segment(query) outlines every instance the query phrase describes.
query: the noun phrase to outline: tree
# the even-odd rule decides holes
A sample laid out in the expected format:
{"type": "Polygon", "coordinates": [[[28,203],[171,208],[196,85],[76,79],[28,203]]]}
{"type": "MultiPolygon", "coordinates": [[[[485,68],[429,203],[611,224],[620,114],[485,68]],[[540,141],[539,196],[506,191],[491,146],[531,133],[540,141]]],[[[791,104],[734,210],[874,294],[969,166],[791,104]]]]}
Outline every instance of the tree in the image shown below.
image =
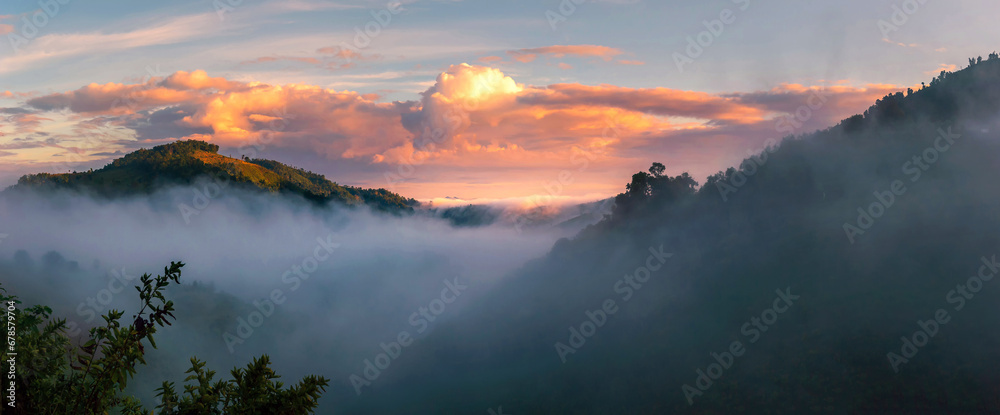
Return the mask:
{"type": "Polygon", "coordinates": [[[657,162],[654,162],[648,171],[654,176],[657,177],[661,177],[663,174],[665,170],[665,166],[661,163],[657,162]]]}
{"type": "Polygon", "coordinates": [[[328,380],[314,376],[307,376],[294,387],[286,390],[282,389],[282,383],[273,380],[280,377],[269,367],[270,363],[267,354],[247,365],[247,369],[233,369],[231,373],[234,378],[228,382],[220,381],[213,382],[215,371],[205,370],[205,363],[195,358],[191,359],[192,367],[185,372],[190,374],[185,381],[194,381],[194,385],[186,385],[183,399],[178,397],[171,382],[164,382],[162,387],[158,389],[162,404],[157,407],[162,415],[201,414],[301,414],[312,413],[322,392],[328,384],[328,380]]]}
{"type": "Polygon", "coordinates": [[[649,173],[639,172],[633,175],[630,183],[626,185],[626,192],[616,196],[613,217],[620,218],[631,215],[638,210],[653,209],[660,209],[681,198],[695,193],[698,183],[686,172],[679,176],[671,177],[662,175],[665,169],[663,164],[656,162],[648,169],[649,173]]]}
{"type": "MultiPolygon", "coordinates": [[[[127,326],[121,323],[124,311],[112,310],[103,316],[105,325],[89,329],[89,339],[77,348],[71,347],[65,332],[67,320],[51,318],[52,308],[37,305],[18,312],[15,319],[18,350],[17,361],[20,366],[14,381],[19,398],[12,409],[6,405],[0,406],[0,414],[105,414],[111,412],[132,415],[148,413],[135,397],[121,395],[141,364],[145,364],[146,344],[156,348],[154,336],[158,327],[171,324],[174,302],[164,299],[163,290],[172,283],[178,283],[184,263],[174,262],[155,278],[145,273],[140,280],[143,285],[134,287],[139,292],[140,308],[127,326]]],[[[201,393],[199,388],[186,387],[186,392],[192,397],[177,401],[168,382],[161,388],[164,401],[158,408],[165,414],[277,413],[298,414],[312,413],[329,381],[322,377],[308,376],[293,388],[284,390],[281,383],[271,381],[278,377],[269,367],[269,360],[266,355],[252,362],[246,370],[233,370],[233,381],[216,383],[215,393],[201,393]],[[198,398],[197,405],[188,405],[192,398],[198,398]]],[[[210,382],[212,372],[201,371],[202,363],[192,358],[193,367],[187,380],[198,380],[201,387],[210,382]]],[[[5,305],[21,304],[15,296],[9,296],[0,284],[0,299],[5,305]]]]}

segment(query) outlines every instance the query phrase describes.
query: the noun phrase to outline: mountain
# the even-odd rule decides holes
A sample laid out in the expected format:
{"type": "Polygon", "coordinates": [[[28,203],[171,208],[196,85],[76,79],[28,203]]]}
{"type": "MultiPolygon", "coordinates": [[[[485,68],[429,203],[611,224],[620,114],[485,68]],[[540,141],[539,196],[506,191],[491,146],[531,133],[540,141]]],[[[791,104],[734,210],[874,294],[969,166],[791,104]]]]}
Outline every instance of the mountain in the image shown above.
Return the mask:
{"type": "Polygon", "coordinates": [[[550,229],[554,228],[564,231],[568,234],[574,234],[590,225],[600,222],[606,214],[610,213],[614,200],[610,198],[589,203],[569,204],[564,206],[546,205],[527,207],[498,204],[471,204],[463,206],[445,207],[429,207],[425,210],[430,215],[447,221],[455,227],[477,227],[499,225],[520,229],[550,229]]]}
{"type": "Polygon", "coordinates": [[[67,189],[92,192],[99,195],[110,197],[152,192],[166,185],[189,185],[201,180],[215,180],[254,190],[299,196],[318,203],[332,202],[348,205],[365,205],[377,210],[393,212],[410,212],[420,203],[383,189],[370,189],[339,185],[318,174],[266,159],[236,159],[218,154],[219,146],[201,141],[191,140],[176,142],[130,153],[98,170],[58,174],[43,173],[23,176],[8,190],[43,189],[67,189]]]}
{"type": "Polygon", "coordinates": [[[843,414],[850,413],[1000,413],[1000,313],[1000,282],[991,281],[1000,270],[1000,192],[994,180],[1000,173],[1000,60],[996,53],[956,73],[943,73],[923,89],[888,95],[864,112],[830,128],[783,142],[709,178],[702,187],[686,174],[668,177],[658,165],[632,176],[609,218],[571,238],[560,240],[546,257],[529,263],[491,290],[491,294],[407,349],[406,356],[392,363],[392,375],[356,398],[348,379],[334,379],[339,407],[347,413],[470,413],[501,405],[509,413],[705,413],[843,414]]]}

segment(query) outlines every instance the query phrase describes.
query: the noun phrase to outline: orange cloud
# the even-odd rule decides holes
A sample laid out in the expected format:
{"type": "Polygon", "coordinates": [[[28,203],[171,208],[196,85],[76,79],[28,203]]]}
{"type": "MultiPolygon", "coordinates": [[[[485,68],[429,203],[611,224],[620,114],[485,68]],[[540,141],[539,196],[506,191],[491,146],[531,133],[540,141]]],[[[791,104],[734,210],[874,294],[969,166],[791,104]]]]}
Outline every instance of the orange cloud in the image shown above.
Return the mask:
{"type": "Polygon", "coordinates": [[[538,55],[550,55],[559,58],[569,55],[581,57],[597,57],[609,62],[616,56],[623,54],[621,50],[604,46],[592,45],[555,45],[546,47],[523,49],[514,50],[506,52],[514,59],[520,62],[527,63],[534,61],[538,55]]]}
{"type": "Polygon", "coordinates": [[[913,43],[908,44],[900,42],[893,41],[887,38],[882,38],[882,41],[891,44],[898,46],[912,48],[920,47],[921,45],[913,43]]]}
{"type": "Polygon", "coordinates": [[[697,118],[707,120],[717,120],[741,122],[761,121],[766,113],[763,109],[742,104],[738,100],[700,92],[675,90],[666,88],[638,89],[619,87],[610,85],[590,86],[575,84],[556,84],[525,97],[523,101],[546,106],[568,107],[584,105],[599,107],[611,107],[630,111],[667,116],[697,118]]]}
{"type": "Polygon", "coordinates": [[[331,55],[343,59],[347,60],[356,59],[361,59],[363,55],[359,52],[350,49],[337,46],[338,47],[326,47],[318,49],[317,52],[318,53],[326,55],[331,55]]]}
{"type": "Polygon", "coordinates": [[[936,76],[942,71],[953,72],[957,70],[958,66],[954,64],[945,64],[941,63],[937,69],[923,72],[926,75],[936,76]]]}
{"type": "Polygon", "coordinates": [[[272,57],[262,57],[255,59],[241,62],[241,64],[250,64],[257,63],[274,62],[284,60],[302,62],[317,65],[321,64],[320,60],[316,58],[305,57],[277,56],[272,57]]]}
{"type": "Polygon", "coordinates": [[[350,49],[337,46],[319,48],[316,52],[321,56],[312,57],[308,56],[272,56],[262,57],[242,62],[240,64],[258,64],[283,61],[299,62],[321,67],[330,70],[345,69],[355,67],[355,61],[369,61],[381,59],[381,55],[376,54],[368,55],[364,55],[359,52],[350,49]]]}
{"type": "Polygon", "coordinates": [[[27,133],[35,131],[42,123],[44,121],[52,121],[51,118],[42,117],[38,115],[30,113],[17,113],[6,117],[6,121],[12,124],[15,128],[14,133],[27,133]]]}
{"type": "Polygon", "coordinates": [[[0,24],[0,35],[5,35],[14,32],[15,29],[13,25],[7,24],[0,24]]]}
{"type": "Polygon", "coordinates": [[[0,93],[0,97],[7,98],[30,98],[38,95],[38,92],[18,92],[4,91],[0,93]]]}
{"type": "Polygon", "coordinates": [[[502,58],[498,56],[486,56],[478,59],[478,61],[487,64],[502,61],[503,58],[502,58]]]}
{"type": "Polygon", "coordinates": [[[722,165],[718,154],[737,147],[740,154],[766,139],[785,135],[774,126],[784,117],[794,116],[798,109],[822,97],[822,106],[797,131],[826,127],[866,108],[875,99],[902,88],[892,85],[851,86],[844,82],[814,86],[787,83],[764,91],[718,94],[662,88],[630,88],[611,85],[560,84],[536,86],[522,84],[496,68],[463,64],[450,66],[416,101],[380,103],[376,95],[297,84],[279,85],[232,81],[199,71],[177,73],[132,84],[91,84],[76,90],[27,99],[32,116],[19,118],[24,131],[45,127],[45,112],[68,110],[80,133],[91,134],[105,127],[132,132],[140,145],[180,139],[202,139],[232,148],[259,143],[291,153],[336,160],[353,159],[351,165],[392,172],[399,166],[422,166],[423,171],[452,171],[473,168],[485,171],[522,170],[524,181],[574,160],[605,169],[648,163],[652,153],[668,161],[708,166],[722,165]]]}

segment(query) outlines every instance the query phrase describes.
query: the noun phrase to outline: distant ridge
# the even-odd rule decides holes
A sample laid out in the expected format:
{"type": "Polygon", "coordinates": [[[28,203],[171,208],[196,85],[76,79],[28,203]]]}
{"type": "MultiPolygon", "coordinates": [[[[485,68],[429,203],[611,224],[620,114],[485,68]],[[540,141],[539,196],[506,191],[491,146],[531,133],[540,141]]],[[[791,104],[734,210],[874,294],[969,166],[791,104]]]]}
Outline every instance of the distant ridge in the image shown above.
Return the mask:
{"type": "Polygon", "coordinates": [[[237,159],[218,154],[219,146],[202,141],[188,140],[138,150],[113,161],[99,170],[57,174],[42,173],[22,176],[9,190],[40,189],[64,189],[88,191],[107,197],[115,197],[141,193],[149,193],[167,185],[190,184],[200,179],[218,179],[244,187],[274,193],[293,194],[318,203],[332,202],[348,205],[366,205],[377,210],[393,212],[409,212],[420,203],[411,198],[406,198],[384,189],[370,189],[339,185],[318,174],[268,159],[237,159]]]}

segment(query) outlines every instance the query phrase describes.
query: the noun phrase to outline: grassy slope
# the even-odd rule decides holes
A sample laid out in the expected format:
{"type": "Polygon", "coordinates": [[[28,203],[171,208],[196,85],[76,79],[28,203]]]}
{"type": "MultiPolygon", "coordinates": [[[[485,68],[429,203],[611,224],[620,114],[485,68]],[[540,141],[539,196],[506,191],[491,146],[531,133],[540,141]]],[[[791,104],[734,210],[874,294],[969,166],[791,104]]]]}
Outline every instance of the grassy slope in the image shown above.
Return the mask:
{"type": "Polygon", "coordinates": [[[12,189],[41,188],[52,188],[84,190],[108,197],[151,192],[165,185],[175,184],[186,185],[205,178],[217,178],[255,189],[278,193],[290,193],[318,202],[334,202],[352,205],[368,205],[376,209],[395,212],[411,210],[418,203],[383,189],[365,189],[339,185],[328,180],[323,176],[271,160],[260,159],[244,160],[218,155],[218,146],[194,140],[173,143],[133,152],[96,171],[55,174],[41,173],[22,177],[12,189]]]}

